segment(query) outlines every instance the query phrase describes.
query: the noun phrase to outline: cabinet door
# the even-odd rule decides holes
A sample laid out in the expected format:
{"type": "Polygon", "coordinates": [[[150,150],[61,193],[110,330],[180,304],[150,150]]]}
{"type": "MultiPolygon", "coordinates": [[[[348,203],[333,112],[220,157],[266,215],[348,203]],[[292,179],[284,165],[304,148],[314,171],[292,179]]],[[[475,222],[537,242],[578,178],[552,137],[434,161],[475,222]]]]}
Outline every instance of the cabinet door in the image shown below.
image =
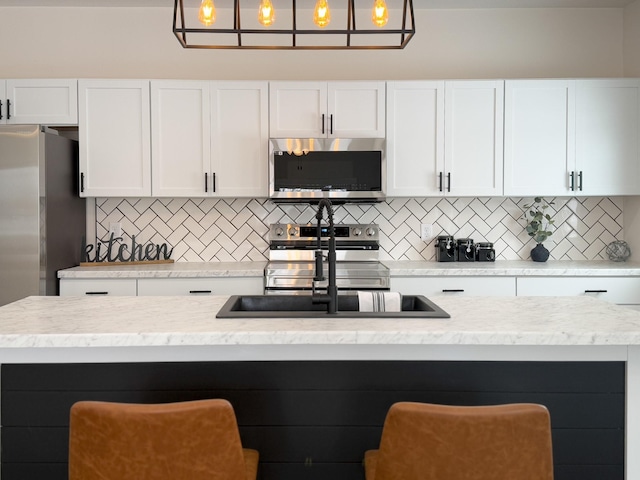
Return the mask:
{"type": "Polygon", "coordinates": [[[210,179],[211,137],[209,81],[153,81],[151,83],[152,166],[152,188],[153,196],[170,197],[195,197],[210,195],[212,182],[210,179]]]}
{"type": "Polygon", "coordinates": [[[435,295],[454,295],[477,296],[516,296],[516,282],[515,277],[467,277],[451,276],[441,277],[391,277],[390,287],[392,291],[398,291],[403,294],[424,295],[428,297],[435,295]]]}
{"type": "Polygon", "coordinates": [[[623,195],[640,193],[640,160],[638,140],[640,132],[640,79],[614,79],[610,80],[576,80],[576,170],[579,178],[577,185],[582,188],[578,193],[589,195],[623,195]]]}
{"type": "Polygon", "coordinates": [[[264,281],[263,277],[226,277],[222,278],[196,278],[138,279],[138,296],[194,295],[259,295],[263,293],[264,285],[264,281]]]}
{"type": "Polygon", "coordinates": [[[212,189],[215,195],[231,197],[268,197],[268,84],[264,82],[213,82],[211,88],[212,138],[212,149],[211,164],[213,185],[212,189]]]}
{"type": "Polygon", "coordinates": [[[60,281],[60,296],[102,296],[106,295],[119,296],[137,296],[137,279],[62,279],[60,281]]]}
{"type": "Polygon", "coordinates": [[[81,179],[81,196],[92,197],[143,197],[151,195],[150,118],[149,81],[139,80],[79,80],[79,148],[81,179]]]}
{"type": "Polygon", "coordinates": [[[444,81],[417,81],[415,82],[388,82],[387,90],[387,196],[420,196],[443,195],[444,181],[438,174],[444,170],[444,81]]]}
{"type": "Polygon", "coordinates": [[[385,138],[385,82],[329,82],[327,91],[328,109],[328,124],[326,128],[329,137],[340,138],[385,138]]]}
{"type": "Polygon", "coordinates": [[[570,194],[569,183],[569,172],[574,171],[575,157],[575,80],[507,80],[505,84],[504,169],[504,195],[520,196],[565,195],[570,194]]]}
{"type": "Polygon", "coordinates": [[[451,81],[445,83],[445,142],[444,146],[446,183],[445,193],[458,196],[487,196],[502,195],[503,171],[503,113],[504,81],[451,81]]]}
{"type": "Polygon", "coordinates": [[[78,125],[77,79],[19,79],[19,80],[6,80],[6,96],[1,96],[3,102],[10,101],[10,116],[7,120],[7,124],[34,124],[57,125],[78,125]]]}
{"type": "Polygon", "coordinates": [[[0,125],[6,124],[7,118],[7,104],[6,85],[6,81],[0,79],[0,125]]]}
{"type": "Polygon", "coordinates": [[[269,118],[270,138],[316,138],[327,137],[327,82],[270,82],[269,87],[269,118]]]}

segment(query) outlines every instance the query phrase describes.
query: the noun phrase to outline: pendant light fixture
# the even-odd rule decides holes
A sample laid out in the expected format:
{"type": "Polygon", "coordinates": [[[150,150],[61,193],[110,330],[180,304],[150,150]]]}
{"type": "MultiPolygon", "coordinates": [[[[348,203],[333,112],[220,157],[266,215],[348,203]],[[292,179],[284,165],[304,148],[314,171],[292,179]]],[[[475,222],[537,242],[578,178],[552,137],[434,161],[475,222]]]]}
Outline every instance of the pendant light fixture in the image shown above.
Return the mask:
{"type": "Polygon", "coordinates": [[[309,50],[336,49],[403,49],[415,34],[413,0],[393,0],[394,9],[390,11],[385,0],[316,0],[312,11],[313,0],[220,0],[218,13],[213,0],[200,0],[199,10],[194,10],[192,0],[174,0],[173,32],[184,48],[215,49],[305,49],[309,50]],[[248,16],[251,11],[251,16],[243,22],[242,15],[248,16]],[[278,11],[278,18],[276,22],[276,7],[278,11]],[[258,6],[258,16],[254,16],[258,6]]]}

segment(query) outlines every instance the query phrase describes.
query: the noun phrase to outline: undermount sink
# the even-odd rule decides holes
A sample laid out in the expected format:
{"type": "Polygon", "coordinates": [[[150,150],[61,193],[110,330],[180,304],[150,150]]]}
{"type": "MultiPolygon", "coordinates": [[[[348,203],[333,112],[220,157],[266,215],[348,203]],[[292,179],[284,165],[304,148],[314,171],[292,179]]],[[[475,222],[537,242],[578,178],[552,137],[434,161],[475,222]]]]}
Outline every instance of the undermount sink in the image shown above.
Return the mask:
{"type": "Polygon", "coordinates": [[[325,318],[330,317],[355,318],[359,317],[368,318],[450,318],[449,314],[425,297],[421,295],[402,295],[402,312],[359,312],[358,295],[338,295],[338,312],[334,314],[327,314],[326,305],[313,303],[311,295],[238,295],[230,297],[215,317],[220,318],[325,318]]]}

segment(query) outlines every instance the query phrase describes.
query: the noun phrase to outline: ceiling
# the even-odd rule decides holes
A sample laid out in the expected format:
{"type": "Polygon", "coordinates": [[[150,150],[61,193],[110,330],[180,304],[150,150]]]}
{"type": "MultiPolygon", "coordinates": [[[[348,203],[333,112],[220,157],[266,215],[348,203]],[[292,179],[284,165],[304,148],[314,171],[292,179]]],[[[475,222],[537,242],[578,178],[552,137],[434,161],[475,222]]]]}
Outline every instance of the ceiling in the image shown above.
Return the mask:
{"type": "MultiPolygon", "coordinates": [[[[432,8],[437,9],[460,8],[466,9],[481,8],[547,8],[551,7],[566,8],[620,8],[632,3],[637,0],[414,0],[414,9],[427,9],[432,8]]],[[[0,7],[23,7],[27,6],[60,7],[158,7],[164,6],[173,8],[174,0],[0,0],[0,7]]],[[[223,5],[226,1],[231,4],[229,0],[219,0],[223,5]]],[[[243,0],[243,3],[251,2],[251,0],[243,0]]],[[[394,0],[387,0],[390,4],[394,0]]]]}

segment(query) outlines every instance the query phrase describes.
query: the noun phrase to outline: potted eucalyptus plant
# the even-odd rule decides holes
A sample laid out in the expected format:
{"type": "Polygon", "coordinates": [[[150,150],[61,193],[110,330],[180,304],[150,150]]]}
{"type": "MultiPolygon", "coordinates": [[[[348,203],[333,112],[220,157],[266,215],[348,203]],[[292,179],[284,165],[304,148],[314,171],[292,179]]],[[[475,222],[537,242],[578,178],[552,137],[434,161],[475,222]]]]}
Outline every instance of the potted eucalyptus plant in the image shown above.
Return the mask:
{"type": "Polygon", "coordinates": [[[531,260],[538,262],[544,262],[548,260],[550,254],[548,250],[544,247],[543,242],[552,235],[552,231],[554,221],[546,210],[554,203],[545,201],[542,197],[535,197],[533,202],[523,206],[526,210],[524,217],[528,222],[526,226],[526,230],[529,236],[535,240],[537,244],[531,251],[531,260]]]}

